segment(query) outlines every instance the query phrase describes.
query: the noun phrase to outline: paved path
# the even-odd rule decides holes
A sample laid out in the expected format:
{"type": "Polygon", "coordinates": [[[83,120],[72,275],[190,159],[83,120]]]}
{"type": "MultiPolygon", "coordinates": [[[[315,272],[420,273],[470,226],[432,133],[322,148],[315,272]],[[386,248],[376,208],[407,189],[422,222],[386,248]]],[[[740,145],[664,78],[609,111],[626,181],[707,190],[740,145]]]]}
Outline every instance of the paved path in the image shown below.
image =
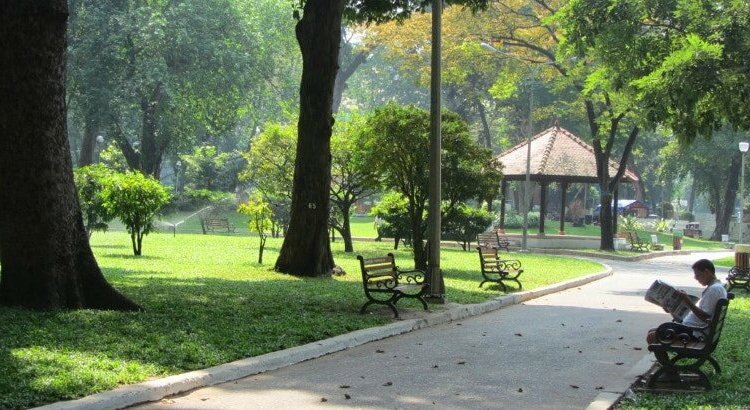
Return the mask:
{"type": "Polygon", "coordinates": [[[698,284],[692,278],[691,263],[702,257],[718,258],[718,253],[666,257],[639,262],[601,261],[614,268],[614,275],[592,283],[485,314],[370,343],[299,364],[140,406],[139,409],[223,409],[354,408],[393,408],[488,409],[492,408],[575,409],[585,408],[598,397],[615,396],[623,392],[635,377],[631,370],[639,369],[649,362],[644,339],[647,329],[669,319],[660,308],[644,301],[643,295],[653,279],[660,278],[698,293],[698,284]]]}

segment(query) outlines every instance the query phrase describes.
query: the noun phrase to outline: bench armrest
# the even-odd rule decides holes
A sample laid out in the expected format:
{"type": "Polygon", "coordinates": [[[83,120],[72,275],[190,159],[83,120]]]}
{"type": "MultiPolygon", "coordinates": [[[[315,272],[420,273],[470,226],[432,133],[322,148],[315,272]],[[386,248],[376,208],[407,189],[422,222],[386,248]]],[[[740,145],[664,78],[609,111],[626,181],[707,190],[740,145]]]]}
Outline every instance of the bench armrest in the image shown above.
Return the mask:
{"type": "Polygon", "coordinates": [[[517,271],[521,269],[521,264],[520,260],[512,259],[498,259],[497,261],[499,269],[503,271],[517,271]]]}
{"type": "Polygon", "coordinates": [[[662,324],[657,328],[656,333],[657,343],[664,345],[671,345],[677,342],[687,344],[694,339],[694,332],[698,331],[699,332],[704,333],[708,326],[704,327],[693,327],[674,322],[668,322],[662,324]]]}
{"type": "Polygon", "coordinates": [[[422,270],[401,270],[396,268],[398,275],[398,279],[400,283],[411,284],[423,284],[426,277],[426,273],[422,270]]]}

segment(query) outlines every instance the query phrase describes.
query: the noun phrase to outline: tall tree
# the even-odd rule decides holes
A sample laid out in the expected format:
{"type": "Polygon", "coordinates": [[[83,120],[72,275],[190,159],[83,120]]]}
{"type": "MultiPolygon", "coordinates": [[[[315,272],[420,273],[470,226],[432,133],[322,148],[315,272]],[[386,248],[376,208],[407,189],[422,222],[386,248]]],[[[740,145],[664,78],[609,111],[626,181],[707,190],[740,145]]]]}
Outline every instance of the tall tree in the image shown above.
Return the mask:
{"type": "Polygon", "coordinates": [[[711,139],[703,137],[695,139],[690,145],[680,144],[676,138],[660,151],[659,158],[662,164],[659,170],[665,180],[678,180],[691,175],[694,181],[694,188],[701,193],[705,193],[710,208],[715,217],[716,225],[710,239],[720,240],[722,234],[727,234],[730,220],[734,213],[734,207],[737,196],[737,188],[740,172],[741,154],[737,147],[739,141],[747,140],[747,132],[737,132],[726,127],[720,131],[714,133],[711,139]],[[716,159],[723,158],[722,162],[716,159]]]}
{"type": "MultiPolygon", "coordinates": [[[[410,105],[405,107],[390,103],[375,111],[368,119],[363,138],[364,168],[369,170],[384,189],[396,192],[406,198],[415,267],[425,270],[427,263],[427,254],[423,243],[427,227],[427,209],[429,194],[428,180],[430,113],[410,105]]],[[[442,113],[442,147],[444,159],[441,185],[443,193],[442,215],[446,223],[456,216],[458,208],[468,200],[487,196],[487,190],[497,191],[502,174],[492,160],[491,152],[474,141],[465,122],[460,119],[457,114],[446,111],[442,113]],[[483,184],[476,181],[488,181],[483,184]]]]}
{"type": "Polygon", "coordinates": [[[259,40],[240,12],[238,2],[231,0],[208,0],[203,2],[167,1],[136,2],[79,0],[74,3],[74,18],[71,33],[71,100],[84,131],[80,161],[85,162],[97,130],[108,129],[107,135],[117,142],[131,168],[158,178],[164,155],[199,134],[212,135],[227,133],[232,130],[247,109],[250,95],[257,90],[268,63],[257,53],[259,40]]]}
{"type": "Polygon", "coordinates": [[[68,13],[66,0],[9,0],[0,2],[0,96],[0,177],[0,192],[4,193],[0,206],[0,304],[38,309],[85,308],[136,310],[140,307],[112,288],[103,277],[90,248],[75,190],[66,130],[65,81],[66,24],[68,13]]]}
{"type": "Polygon", "coordinates": [[[595,153],[601,210],[601,228],[600,250],[614,250],[613,234],[616,227],[616,220],[613,216],[612,200],[628,164],[630,153],[640,130],[639,123],[640,118],[632,104],[631,90],[621,88],[609,81],[597,68],[599,55],[594,53],[583,53],[588,58],[576,58],[565,53],[561,46],[568,33],[560,25],[570,17],[562,6],[566,2],[562,0],[547,1],[543,0],[495,0],[486,16],[494,17],[497,24],[488,32],[493,43],[504,47],[517,58],[526,61],[532,66],[541,64],[545,66],[542,76],[556,75],[556,87],[572,89],[576,95],[568,105],[572,110],[587,126],[590,141],[595,153]],[[618,169],[614,176],[609,174],[610,161],[619,154],[618,169]]]}
{"type": "MultiPolygon", "coordinates": [[[[290,225],[275,266],[277,271],[303,276],[316,276],[329,275],[334,266],[327,232],[329,212],[329,195],[331,180],[331,158],[330,141],[333,123],[332,110],[334,88],[337,71],[342,19],[345,11],[351,21],[385,22],[389,20],[406,18],[416,10],[425,10],[432,1],[407,2],[400,0],[366,0],[362,1],[328,0],[301,0],[301,10],[296,11],[297,15],[301,15],[296,27],[296,33],[303,60],[303,69],[300,87],[300,110],[290,225]]],[[[486,4],[486,0],[447,0],[447,4],[455,3],[467,5],[476,9],[486,4]]]]}

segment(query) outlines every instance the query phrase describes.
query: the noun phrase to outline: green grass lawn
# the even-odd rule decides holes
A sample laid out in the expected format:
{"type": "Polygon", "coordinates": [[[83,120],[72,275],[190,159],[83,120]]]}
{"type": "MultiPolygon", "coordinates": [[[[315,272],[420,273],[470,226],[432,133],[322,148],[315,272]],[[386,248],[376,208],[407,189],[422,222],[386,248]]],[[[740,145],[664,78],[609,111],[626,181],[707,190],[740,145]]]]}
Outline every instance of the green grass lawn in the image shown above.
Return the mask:
{"type": "MultiPolygon", "coordinates": [[[[299,345],[360,329],[388,323],[393,320],[387,308],[375,307],[375,314],[359,315],[358,311],[364,300],[356,254],[344,254],[342,240],[332,244],[336,262],[344,268],[348,275],[331,279],[302,279],[272,272],[282,239],[269,238],[263,265],[257,264],[258,237],[240,235],[152,234],[144,239],[142,258],[132,256],[129,236],[121,232],[93,234],[92,247],[107,278],[114,286],[146,308],[145,312],[135,313],[84,310],[42,313],[0,307],[0,408],[21,408],[78,397],[125,384],[211,366],[299,345]]],[[[479,287],[478,255],[456,249],[444,249],[442,259],[448,301],[463,303],[482,302],[502,293],[496,286],[479,287]]],[[[546,255],[512,254],[521,259],[526,271],[522,277],[525,290],[600,271],[602,267],[596,263],[546,255]]],[[[355,242],[355,251],[368,257],[392,252],[388,242],[355,242]]],[[[404,269],[413,266],[409,250],[395,250],[397,263],[404,269]]],[[[403,300],[399,305],[402,309],[419,309],[418,301],[403,300]]]]}
{"type": "Polygon", "coordinates": [[[713,374],[710,364],[705,364],[702,370],[707,371],[714,390],[704,393],[657,395],[640,393],[632,400],[624,400],[619,407],[627,410],[633,408],[644,409],[750,409],[750,352],[746,343],[750,338],[750,299],[744,291],[735,292],[736,298],[730,302],[728,314],[720,342],[714,355],[722,367],[722,373],[718,375],[713,374]]]}

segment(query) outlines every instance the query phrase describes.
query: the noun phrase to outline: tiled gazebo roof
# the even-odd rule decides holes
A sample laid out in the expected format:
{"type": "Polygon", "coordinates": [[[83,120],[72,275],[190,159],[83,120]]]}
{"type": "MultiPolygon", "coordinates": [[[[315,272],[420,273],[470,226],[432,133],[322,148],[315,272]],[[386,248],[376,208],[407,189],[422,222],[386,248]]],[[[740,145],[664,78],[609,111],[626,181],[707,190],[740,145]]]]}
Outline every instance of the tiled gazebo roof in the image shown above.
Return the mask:
{"type": "MultiPolygon", "coordinates": [[[[533,137],[531,143],[530,177],[532,181],[565,182],[586,182],[593,183],[597,182],[596,160],[593,148],[588,144],[568,131],[558,126],[554,126],[533,137]]],[[[523,142],[503,153],[497,157],[503,165],[504,180],[524,180],[526,174],[527,142],[523,142]]],[[[638,181],[637,175],[627,169],[621,181],[626,182],[638,181]]],[[[610,161],[609,175],[614,177],[618,168],[618,163],[610,161]]]]}

